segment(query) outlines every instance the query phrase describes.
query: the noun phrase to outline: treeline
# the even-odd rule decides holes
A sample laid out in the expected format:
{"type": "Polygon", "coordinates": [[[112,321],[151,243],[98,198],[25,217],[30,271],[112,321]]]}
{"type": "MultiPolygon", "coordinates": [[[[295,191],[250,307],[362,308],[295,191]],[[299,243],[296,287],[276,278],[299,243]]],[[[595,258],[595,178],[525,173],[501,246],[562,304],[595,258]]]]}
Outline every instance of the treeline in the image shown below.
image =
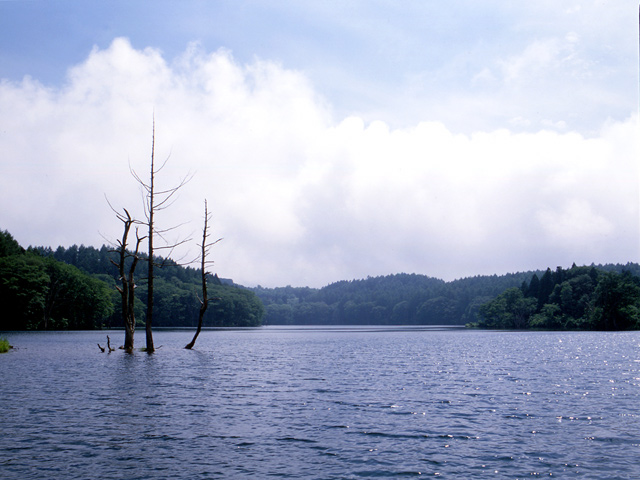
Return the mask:
{"type": "MultiPolygon", "coordinates": [[[[4,311],[0,325],[0,330],[51,329],[92,329],[120,327],[124,324],[119,306],[122,299],[116,289],[118,271],[111,261],[116,259],[116,254],[108,247],[95,248],[75,245],[69,248],[31,247],[25,251],[8,232],[0,232],[0,299],[4,311]]],[[[201,289],[201,274],[199,269],[181,266],[169,259],[155,258],[156,262],[164,266],[155,270],[154,301],[154,325],[158,327],[193,327],[197,326],[200,303],[196,295],[201,289]]],[[[264,311],[263,305],[253,292],[221,280],[215,275],[208,280],[210,304],[204,316],[204,327],[244,327],[260,325],[264,311]]],[[[143,326],[146,310],[147,285],[144,278],[140,278],[135,293],[135,310],[137,322],[143,326]]]]}
{"type": "MultiPolygon", "coordinates": [[[[365,325],[461,325],[477,323],[482,319],[479,314],[481,307],[511,288],[520,289],[532,282],[535,290],[536,279],[547,275],[543,270],[502,275],[476,276],[448,282],[419,274],[400,274],[337,282],[319,289],[288,287],[270,288],[258,287],[253,289],[265,306],[264,324],[279,325],[365,325]]],[[[592,266],[598,272],[621,272],[625,269],[640,275],[640,266],[636,264],[618,265],[592,266]]],[[[554,283],[549,294],[553,293],[554,283]]]]}
{"type": "MultiPolygon", "coordinates": [[[[597,329],[601,330],[639,328],[640,294],[640,265],[629,263],[625,265],[605,265],[552,270],[472,277],[449,282],[417,274],[399,274],[333,283],[322,288],[290,287],[245,289],[214,276],[208,281],[211,303],[203,318],[205,326],[308,325],[456,325],[473,324],[486,328],[597,329]]],[[[100,248],[77,246],[67,248],[31,247],[25,251],[8,232],[0,231],[0,300],[3,306],[0,330],[21,329],[90,329],[123,326],[120,306],[121,299],[116,289],[118,271],[111,261],[116,254],[106,245],[100,248]]],[[[179,266],[174,261],[155,258],[164,267],[156,269],[154,295],[154,325],[160,327],[196,327],[200,304],[196,294],[201,288],[199,269],[179,266]]],[[[147,288],[144,278],[140,278],[135,292],[135,316],[140,325],[145,317],[147,288]]]]}
{"type": "Polygon", "coordinates": [[[266,310],[264,324],[318,324],[341,325],[375,324],[386,325],[462,325],[476,320],[476,315],[480,305],[492,299],[507,288],[519,285],[530,278],[533,273],[518,273],[499,276],[477,276],[449,282],[419,274],[400,274],[337,282],[319,289],[286,287],[274,288],[257,287],[253,289],[265,305],[266,310]]]}
{"type": "Polygon", "coordinates": [[[638,274],[638,265],[628,264],[626,269],[610,269],[606,271],[592,267],[578,267],[574,265],[566,271],[559,267],[553,272],[548,268],[541,277],[534,275],[529,282],[525,282],[518,288],[509,288],[491,301],[481,306],[477,325],[482,328],[507,329],[604,330],[624,330],[640,328],[640,278],[638,274]]]}
{"type": "Polygon", "coordinates": [[[24,250],[8,232],[0,231],[0,304],[2,308],[0,319],[0,330],[69,329],[89,329],[100,328],[105,320],[111,317],[114,311],[111,291],[106,283],[83,272],[74,266],[59,262],[52,258],[40,256],[36,252],[24,250]]]}
{"type": "MultiPolygon", "coordinates": [[[[199,269],[180,266],[170,259],[164,259],[157,257],[154,262],[163,267],[155,269],[154,302],[154,327],[193,327],[197,326],[200,303],[196,295],[201,289],[201,275],[199,269]]],[[[253,292],[228,282],[224,283],[215,275],[208,280],[210,304],[204,318],[204,326],[209,327],[247,327],[260,325],[264,311],[263,305],[253,292]]],[[[111,290],[113,303],[118,306],[120,297],[115,288],[117,277],[117,270],[111,262],[115,254],[109,247],[103,245],[100,249],[75,245],[68,248],[59,247],[55,250],[41,246],[35,249],[40,255],[73,265],[113,286],[111,290]]],[[[135,291],[135,306],[137,322],[142,325],[146,310],[147,285],[143,277],[135,291]]],[[[105,322],[107,327],[119,327],[124,324],[118,308],[105,322]]],[[[146,255],[141,255],[142,259],[146,259],[146,255]]]]}

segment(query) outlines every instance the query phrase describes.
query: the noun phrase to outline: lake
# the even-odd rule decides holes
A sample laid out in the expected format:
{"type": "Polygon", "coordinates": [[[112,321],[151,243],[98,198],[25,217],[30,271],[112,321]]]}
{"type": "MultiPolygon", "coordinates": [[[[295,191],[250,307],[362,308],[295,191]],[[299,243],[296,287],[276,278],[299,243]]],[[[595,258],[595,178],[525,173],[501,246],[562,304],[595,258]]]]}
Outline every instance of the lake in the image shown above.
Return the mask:
{"type": "MultiPolygon", "coordinates": [[[[115,345],[123,344],[123,331],[4,333],[16,349],[0,356],[1,411],[0,468],[2,479],[265,479],[341,479],[439,477],[460,479],[549,477],[591,479],[640,479],[640,332],[502,332],[388,327],[319,328],[265,327],[259,329],[202,331],[193,351],[181,348],[192,338],[193,331],[157,331],[154,335],[157,353],[101,353],[95,343],[105,345],[107,332],[115,345]]],[[[144,346],[144,330],[136,334],[136,347],[144,346]]]]}

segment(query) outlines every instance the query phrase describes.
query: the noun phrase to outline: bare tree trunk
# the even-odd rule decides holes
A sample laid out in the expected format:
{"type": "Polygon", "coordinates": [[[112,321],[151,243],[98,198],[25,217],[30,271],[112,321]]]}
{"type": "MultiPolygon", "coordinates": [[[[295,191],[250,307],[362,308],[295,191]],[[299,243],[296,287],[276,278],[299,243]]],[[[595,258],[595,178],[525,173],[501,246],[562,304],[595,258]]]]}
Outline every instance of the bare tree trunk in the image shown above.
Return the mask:
{"type": "MultiPolygon", "coordinates": [[[[203,278],[203,299],[201,299],[201,305],[199,311],[199,320],[197,328],[193,338],[190,343],[185,346],[185,349],[192,349],[195,344],[196,340],[200,333],[202,328],[203,318],[206,310],[208,306],[208,301],[206,289],[206,280],[207,279],[203,278]]],[[[205,277],[205,274],[202,275],[205,277]]]]}
{"type": "Polygon", "coordinates": [[[145,326],[146,334],[146,349],[147,353],[154,353],[154,348],[152,330],[153,308],[153,300],[154,260],[153,255],[154,251],[153,238],[154,229],[155,195],[154,185],[155,175],[155,120],[154,123],[152,137],[150,180],[148,191],[148,253],[149,257],[148,266],[148,287],[147,306],[145,326]]]}
{"type": "MultiPolygon", "coordinates": [[[[154,244],[154,234],[161,234],[173,229],[161,230],[156,229],[155,224],[155,213],[166,208],[171,205],[171,201],[176,192],[190,180],[191,176],[185,176],[177,186],[163,191],[157,192],[155,188],[155,175],[166,165],[167,159],[160,167],[156,168],[155,159],[155,121],[154,119],[152,135],[151,161],[149,182],[147,183],[138,176],[135,171],[131,170],[132,175],[146,192],[145,212],[148,230],[148,283],[147,306],[145,323],[146,337],[146,349],[147,353],[153,353],[155,350],[153,340],[152,328],[154,301],[154,254],[156,247],[154,244]]],[[[164,245],[158,248],[172,249],[189,240],[182,241],[169,245],[164,245]]]]}
{"type": "Polygon", "coordinates": [[[124,347],[125,351],[129,352],[133,351],[134,339],[134,325],[130,324],[129,303],[129,297],[130,291],[129,284],[129,280],[125,272],[125,262],[127,254],[126,250],[130,228],[134,221],[126,209],[123,209],[127,217],[117,214],[118,218],[124,223],[124,229],[122,239],[119,243],[118,254],[119,252],[119,259],[117,263],[112,261],[118,268],[119,276],[122,286],[115,286],[121,295],[121,308],[122,316],[125,328],[125,338],[124,347]]]}
{"type": "Polygon", "coordinates": [[[210,247],[222,239],[219,239],[212,243],[206,243],[209,236],[208,229],[208,223],[210,219],[207,206],[207,202],[205,199],[205,208],[204,223],[201,250],[201,269],[202,291],[202,299],[200,299],[199,320],[196,332],[191,342],[184,347],[187,349],[192,349],[201,330],[203,321],[204,314],[207,309],[209,301],[207,293],[207,289],[206,278],[208,274],[206,270],[206,265],[212,262],[207,262],[206,257],[210,247]]]}
{"type": "Polygon", "coordinates": [[[124,228],[122,239],[118,243],[118,262],[112,261],[113,264],[117,266],[120,280],[122,285],[116,287],[121,296],[121,308],[122,316],[125,328],[125,335],[124,350],[132,353],[134,346],[135,319],[134,308],[134,304],[135,298],[134,293],[135,285],[134,274],[139,258],[139,247],[144,237],[139,237],[136,228],[136,245],[134,253],[132,254],[133,260],[128,272],[125,274],[125,268],[126,260],[129,255],[127,251],[128,238],[131,227],[136,222],[130,215],[128,211],[124,209],[125,214],[116,213],[117,217],[123,222],[124,228]]]}
{"type": "Polygon", "coordinates": [[[139,247],[144,238],[139,236],[136,227],[136,245],[128,275],[128,280],[127,284],[128,292],[127,298],[128,302],[128,318],[125,323],[127,332],[125,336],[130,335],[131,339],[129,350],[127,350],[126,340],[125,343],[125,350],[131,352],[133,349],[133,338],[136,324],[134,307],[135,305],[135,289],[136,287],[134,278],[134,274],[139,258],[139,247]]]}

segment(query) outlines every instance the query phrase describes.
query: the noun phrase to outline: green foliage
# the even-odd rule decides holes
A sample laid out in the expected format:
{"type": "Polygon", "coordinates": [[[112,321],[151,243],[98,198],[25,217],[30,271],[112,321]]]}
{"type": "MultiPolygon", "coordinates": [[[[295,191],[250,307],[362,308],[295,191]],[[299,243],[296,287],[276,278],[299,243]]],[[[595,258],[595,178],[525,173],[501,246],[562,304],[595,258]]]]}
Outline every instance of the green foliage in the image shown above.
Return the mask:
{"type": "Polygon", "coordinates": [[[0,353],[7,353],[10,349],[11,347],[7,339],[5,338],[0,338],[0,353]]]}
{"type": "MultiPolygon", "coordinates": [[[[156,263],[163,266],[154,270],[154,327],[197,327],[200,304],[197,294],[201,291],[201,275],[199,269],[179,266],[173,260],[154,257],[156,263]]],[[[265,311],[262,303],[252,291],[222,281],[216,275],[208,277],[210,303],[203,320],[204,327],[239,327],[260,326],[265,311]]],[[[121,300],[115,288],[118,272],[110,259],[116,259],[116,254],[105,246],[99,249],[82,246],[73,246],[67,249],[59,247],[55,250],[41,247],[34,249],[42,255],[73,265],[87,273],[107,287],[107,294],[112,304],[118,305],[121,300]]],[[[142,277],[136,286],[134,310],[137,326],[143,326],[146,310],[147,283],[142,277]]],[[[124,325],[120,309],[114,309],[105,317],[105,325],[109,327],[120,327],[124,325]]],[[[142,255],[143,262],[146,257],[142,255]]]]}
{"type": "Polygon", "coordinates": [[[264,323],[267,324],[278,324],[289,325],[293,324],[294,317],[293,314],[293,309],[292,305],[288,304],[278,304],[274,303],[266,306],[265,310],[264,323]]]}
{"type": "Polygon", "coordinates": [[[443,319],[460,318],[459,306],[459,302],[454,298],[443,296],[437,296],[439,297],[432,298],[422,303],[419,307],[416,313],[416,323],[421,324],[435,324],[442,323],[443,319]]]}
{"type": "Polygon", "coordinates": [[[594,292],[593,309],[589,321],[592,327],[599,330],[623,330],[640,328],[640,278],[633,276],[627,272],[620,274],[610,272],[602,276],[594,292]]]}
{"type": "Polygon", "coordinates": [[[236,287],[227,285],[219,285],[209,289],[210,298],[212,303],[205,314],[205,319],[206,325],[213,326],[252,327],[261,325],[262,319],[264,315],[264,307],[262,303],[254,293],[246,289],[236,287]]]}
{"type": "Polygon", "coordinates": [[[4,312],[0,325],[0,330],[61,329],[87,329],[100,328],[104,319],[112,314],[113,308],[110,292],[105,284],[74,267],[50,258],[42,257],[31,251],[20,253],[0,258],[0,301],[3,306],[4,312]]]}
{"type": "Polygon", "coordinates": [[[417,324],[460,325],[477,321],[479,307],[505,289],[519,285],[532,276],[530,272],[500,276],[480,276],[448,282],[417,274],[400,274],[349,281],[337,282],[320,289],[285,287],[270,289],[259,287],[254,290],[266,306],[265,324],[417,324]]]}
{"type": "Polygon", "coordinates": [[[324,302],[304,302],[294,306],[294,316],[298,325],[327,324],[331,322],[331,308],[324,302]]]}
{"type": "Polygon", "coordinates": [[[50,279],[47,290],[43,320],[45,329],[90,329],[103,327],[102,321],[113,313],[114,308],[109,291],[104,283],[82,272],[74,266],[59,262],[51,258],[42,259],[46,272],[50,279]]]}
{"type": "Polygon", "coordinates": [[[536,299],[532,298],[526,298],[521,289],[513,287],[505,291],[492,301],[487,303],[480,307],[479,312],[483,320],[479,325],[484,328],[517,329],[529,328],[529,319],[536,308],[536,299]]]}
{"type": "MultiPolygon", "coordinates": [[[[562,269],[489,276],[478,276],[447,282],[422,275],[399,274],[358,280],[337,282],[320,289],[287,287],[269,289],[261,287],[253,289],[266,306],[265,324],[402,324],[475,325],[487,327],[490,322],[495,328],[589,328],[584,318],[592,319],[593,310],[592,297],[599,276],[608,271],[618,273],[626,270],[640,275],[640,264],[615,265],[579,267],[574,266],[569,270],[562,269]],[[480,312],[483,305],[495,299],[503,304],[494,305],[492,310],[485,309],[485,314],[491,314],[489,322],[480,312]],[[517,289],[520,293],[514,290],[505,295],[507,289],[517,289]]],[[[628,318],[635,318],[633,308],[620,313],[628,318]]]]}
{"type": "Polygon", "coordinates": [[[48,286],[51,280],[46,272],[42,259],[32,254],[26,255],[22,254],[0,258],[0,302],[3,306],[3,314],[0,323],[0,330],[17,330],[37,328],[44,315],[48,286]]]}
{"type": "Polygon", "coordinates": [[[640,328],[640,278],[627,271],[617,272],[618,268],[610,268],[608,272],[591,267],[578,267],[574,264],[570,270],[564,270],[558,267],[553,274],[549,268],[538,283],[533,280],[517,292],[513,289],[509,289],[494,299],[484,304],[479,311],[481,319],[478,325],[483,328],[527,328],[561,330],[581,329],[596,330],[623,330],[640,328]]]}
{"type": "Polygon", "coordinates": [[[25,252],[24,250],[8,231],[4,231],[0,230],[0,258],[15,255],[19,255],[25,252]]]}
{"type": "MultiPolygon", "coordinates": [[[[400,274],[334,283],[320,289],[305,287],[256,288],[249,290],[234,285],[215,276],[209,278],[210,305],[204,317],[204,326],[256,326],[262,323],[273,324],[423,324],[457,325],[472,324],[487,328],[596,329],[618,329],[639,328],[640,305],[637,300],[639,286],[640,264],[581,267],[511,274],[471,277],[450,282],[414,274],[400,274]]],[[[111,261],[115,254],[106,247],[35,248],[25,252],[7,232],[0,232],[0,299],[7,314],[0,323],[0,329],[71,328],[123,327],[120,309],[112,309],[120,300],[115,288],[117,272],[111,261]],[[14,252],[3,257],[1,252],[14,252]]],[[[195,327],[198,320],[200,281],[200,270],[180,267],[170,260],[155,258],[165,266],[156,270],[154,297],[154,325],[162,327],[180,326],[195,327]]],[[[135,314],[139,322],[145,317],[146,283],[142,279],[136,289],[135,314]]]]}

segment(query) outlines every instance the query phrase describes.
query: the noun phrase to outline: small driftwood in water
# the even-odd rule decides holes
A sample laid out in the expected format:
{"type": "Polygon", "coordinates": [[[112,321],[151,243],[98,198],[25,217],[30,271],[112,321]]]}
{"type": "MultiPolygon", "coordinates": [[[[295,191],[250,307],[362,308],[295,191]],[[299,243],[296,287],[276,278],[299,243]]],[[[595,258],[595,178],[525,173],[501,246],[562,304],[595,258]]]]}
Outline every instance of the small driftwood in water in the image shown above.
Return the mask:
{"type": "Polygon", "coordinates": [[[106,348],[102,347],[99,343],[97,345],[103,354],[106,351],[108,351],[108,353],[112,353],[110,352],[115,351],[115,348],[112,348],[110,345],[110,338],[107,334],[107,346],[106,348]]]}
{"type": "Polygon", "coordinates": [[[110,339],[108,335],[107,336],[107,344],[108,352],[111,353],[113,351],[115,351],[115,348],[112,348],[110,345],[110,339]]]}

